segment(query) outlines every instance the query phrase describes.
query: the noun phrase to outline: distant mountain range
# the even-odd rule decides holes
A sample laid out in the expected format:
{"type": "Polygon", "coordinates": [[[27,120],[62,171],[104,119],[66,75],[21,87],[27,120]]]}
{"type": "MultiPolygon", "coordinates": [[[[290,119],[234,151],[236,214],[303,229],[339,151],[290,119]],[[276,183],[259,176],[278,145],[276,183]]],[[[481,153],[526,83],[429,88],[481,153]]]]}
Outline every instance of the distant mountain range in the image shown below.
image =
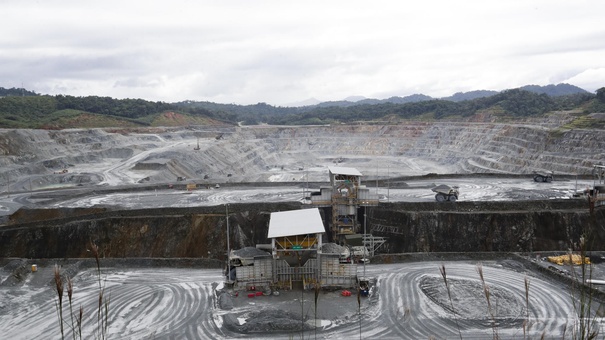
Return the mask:
{"type": "MultiPolygon", "coordinates": [[[[210,102],[185,101],[176,103],[154,102],[138,99],[117,99],[95,96],[77,97],[69,95],[43,95],[23,89],[5,89],[0,87],[0,128],[24,128],[63,129],[68,128],[186,126],[199,125],[250,125],[263,124],[286,125],[317,125],[366,121],[402,121],[412,119],[432,120],[451,119],[473,120],[474,115],[496,113],[500,119],[516,119],[541,115],[549,112],[575,110],[586,115],[605,112],[605,98],[599,97],[598,90],[596,95],[574,86],[565,84],[542,86],[531,85],[520,88],[501,91],[475,91],[460,93],[444,98],[434,98],[421,94],[377,100],[354,96],[345,100],[293,107],[273,106],[265,103],[251,105],[222,104],[210,102]]],[[[604,128],[598,120],[582,117],[578,126],[604,128]]]]}
{"type": "MultiPolygon", "coordinates": [[[[500,91],[486,90],[477,90],[466,92],[458,92],[449,97],[435,98],[422,94],[415,94],[403,97],[394,96],[387,99],[372,99],[359,96],[352,96],[340,101],[332,101],[320,102],[315,99],[313,99],[290,106],[305,106],[328,107],[334,106],[345,107],[358,105],[386,103],[402,104],[416,102],[426,101],[438,99],[456,102],[475,99],[492,96],[501,92],[500,91]]],[[[545,94],[552,97],[590,92],[573,85],[562,83],[555,85],[551,84],[546,86],[534,85],[527,85],[519,88],[519,89],[539,94],[545,94]]]]}
{"type": "MultiPolygon", "coordinates": [[[[322,102],[314,98],[288,105],[285,107],[303,107],[307,108],[314,107],[346,107],[360,105],[370,105],[384,103],[403,104],[433,100],[437,99],[458,102],[493,96],[503,91],[483,90],[476,90],[467,92],[458,92],[448,97],[435,98],[422,94],[414,94],[403,97],[395,96],[385,99],[373,99],[360,96],[350,96],[341,101],[330,101],[322,102]]],[[[564,83],[555,85],[551,84],[546,86],[534,85],[527,85],[519,88],[519,89],[539,94],[544,94],[553,97],[576,94],[591,93],[576,86],[564,83]]],[[[14,88],[6,89],[0,86],[0,97],[11,96],[40,96],[38,93],[20,88],[14,88]]]]}

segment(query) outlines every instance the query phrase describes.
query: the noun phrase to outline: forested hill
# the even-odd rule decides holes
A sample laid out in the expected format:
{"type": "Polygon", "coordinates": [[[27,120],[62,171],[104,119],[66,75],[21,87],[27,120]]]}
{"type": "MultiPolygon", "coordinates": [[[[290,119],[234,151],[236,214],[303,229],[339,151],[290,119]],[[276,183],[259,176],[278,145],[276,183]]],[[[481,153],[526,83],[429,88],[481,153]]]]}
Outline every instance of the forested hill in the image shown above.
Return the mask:
{"type": "Polygon", "coordinates": [[[32,96],[39,95],[33,91],[29,91],[25,89],[21,88],[14,88],[7,89],[0,87],[0,97],[9,96],[32,96]]]}
{"type": "MultiPolygon", "coordinates": [[[[392,102],[367,103],[366,99],[351,105],[318,105],[293,108],[275,107],[265,103],[243,106],[230,104],[226,105],[207,102],[198,102],[188,101],[175,104],[184,109],[193,108],[204,108],[212,112],[227,112],[234,115],[238,122],[249,125],[257,124],[292,125],[314,125],[338,123],[348,123],[362,121],[395,121],[412,119],[431,120],[474,120],[472,116],[490,114],[499,116],[504,122],[525,117],[538,116],[557,111],[575,111],[579,116],[599,112],[605,112],[605,88],[600,88],[596,95],[586,92],[553,96],[538,92],[521,89],[508,90],[470,100],[427,99],[419,96],[417,101],[401,103],[392,102]]],[[[583,120],[589,124],[592,120],[583,120]]],[[[594,122],[597,128],[599,123],[594,122]]]]}
{"type": "Polygon", "coordinates": [[[200,107],[183,108],[176,105],[162,102],[154,102],[141,99],[115,99],[108,97],[89,96],[85,97],[79,97],[60,95],[53,96],[47,95],[15,95],[0,98],[0,128],[28,128],[57,129],[70,128],[121,127],[170,126],[232,124],[234,115],[223,112],[212,112],[200,107]]]}
{"type": "MultiPolygon", "coordinates": [[[[579,116],[585,116],[597,112],[605,112],[605,87],[598,90],[596,95],[586,92],[553,96],[525,89],[512,89],[468,100],[428,99],[418,95],[421,100],[410,102],[374,102],[365,100],[349,106],[321,105],[294,108],[273,106],[263,103],[252,105],[239,105],[189,101],[176,103],[154,102],[141,99],[116,99],[96,96],[78,97],[63,95],[42,95],[22,89],[0,89],[0,128],[41,128],[46,129],[116,127],[179,126],[229,124],[259,124],[298,125],[344,123],[363,121],[387,121],[394,122],[411,119],[431,121],[436,120],[471,120],[478,115],[491,115],[507,121],[528,117],[535,117],[557,111],[573,111],[579,116]]],[[[583,119],[583,125],[600,128],[602,121],[583,119]]]]}

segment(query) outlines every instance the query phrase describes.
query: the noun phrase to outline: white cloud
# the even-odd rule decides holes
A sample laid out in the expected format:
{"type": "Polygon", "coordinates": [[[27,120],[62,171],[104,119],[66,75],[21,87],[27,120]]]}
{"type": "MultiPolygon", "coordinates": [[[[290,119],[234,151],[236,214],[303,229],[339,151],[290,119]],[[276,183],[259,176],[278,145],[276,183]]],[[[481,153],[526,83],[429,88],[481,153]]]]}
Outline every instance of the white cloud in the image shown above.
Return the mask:
{"type": "Polygon", "coordinates": [[[564,82],[576,84],[581,87],[589,91],[594,93],[599,88],[605,87],[605,67],[600,67],[602,68],[584,70],[584,71],[565,80],[564,82]]]}
{"type": "Polygon", "coordinates": [[[456,92],[483,89],[500,90],[530,84],[568,82],[591,91],[604,85],[602,71],[605,67],[605,30],[601,25],[605,3],[583,0],[571,2],[562,0],[462,1],[436,0],[409,3],[398,1],[369,2],[357,0],[349,1],[186,1],[41,1],[36,3],[12,0],[0,2],[3,19],[0,23],[0,87],[24,86],[37,92],[140,98],[165,101],[200,100],[245,104],[263,102],[277,105],[300,101],[313,97],[323,100],[339,100],[352,95],[375,97],[421,93],[437,97],[450,95],[456,92]]]}

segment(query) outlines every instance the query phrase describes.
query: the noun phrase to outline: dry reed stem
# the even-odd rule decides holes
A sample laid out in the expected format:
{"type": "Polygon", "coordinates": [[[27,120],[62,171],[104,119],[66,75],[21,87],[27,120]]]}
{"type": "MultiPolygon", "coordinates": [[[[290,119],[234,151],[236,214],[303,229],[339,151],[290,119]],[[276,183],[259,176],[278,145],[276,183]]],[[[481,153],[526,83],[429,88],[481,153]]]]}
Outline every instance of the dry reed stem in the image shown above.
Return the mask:
{"type": "Polygon", "coordinates": [[[70,316],[71,323],[72,337],[75,340],[76,336],[73,311],[73,302],[72,298],[73,294],[73,283],[70,277],[68,275],[67,280],[67,292],[69,304],[70,316]]]}
{"type": "Polygon", "coordinates": [[[493,336],[493,339],[500,339],[497,331],[497,325],[494,313],[492,309],[490,295],[490,289],[486,282],[485,282],[482,264],[477,264],[477,272],[479,275],[483,288],[484,295],[487,301],[488,313],[491,319],[493,336]]]}
{"type": "Polygon", "coordinates": [[[530,281],[526,275],[524,278],[525,295],[526,309],[526,320],[524,320],[523,324],[524,340],[526,337],[526,333],[528,333],[531,327],[531,324],[529,318],[529,309],[530,311],[529,302],[529,297],[530,281]]]}
{"type": "Polygon", "coordinates": [[[64,339],[63,315],[62,307],[64,287],[60,272],[59,266],[55,264],[54,271],[54,278],[55,286],[58,298],[58,316],[60,327],[61,334],[61,338],[64,339]]]}
{"type": "Polygon", "coordinates": [[[446,270],[444,264],[442,264],[440,268],[440,272],[445,284],[452,311],[453,312],[455,321],[459,335],[460,339],[462,340],[461,330],[459,325],[457,316],[453,303],[453,301],[450,289],[447,278],[446,270]]]}

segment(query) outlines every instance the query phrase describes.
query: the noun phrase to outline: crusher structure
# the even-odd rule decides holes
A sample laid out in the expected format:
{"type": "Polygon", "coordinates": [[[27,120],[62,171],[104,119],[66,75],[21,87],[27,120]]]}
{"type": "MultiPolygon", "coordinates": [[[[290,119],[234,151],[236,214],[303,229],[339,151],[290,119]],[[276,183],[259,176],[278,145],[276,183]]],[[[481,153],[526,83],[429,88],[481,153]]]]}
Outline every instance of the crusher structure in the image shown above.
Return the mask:
{"type": "Polygon", "coordinates": [[[349,288],[354,287],[358,284],[357,263],[340,263],[338,253],[322,253],[322,239],[325,229],[318,208],[297,210],[271,213],[268,233],[268,237],[271,241],[271,254],[254,256],[252,260],[235,267],[234,284],[238,289],[257,290],[267,291],[278,290],[289,290],[301,288],[306,290],[318,286],[322,288],[349,288]]]}
{"type": "Polygon", "coordinates": [[[330,238],[332,242],[344,244],[346,236],[360,233],[361,229],[361,224],[358,217],[358,211],[360,207],[377,206],[379,203],[378,196],[370,193],[370,190],[361,184],[362,175],[356,168],[340,167],[328,167],[330,180],[330,186],[320,187],[320,192],[312,192],[309,198],[312,206],[324,208],[331,208],[331,219],[329,222],[330,238]]]}

